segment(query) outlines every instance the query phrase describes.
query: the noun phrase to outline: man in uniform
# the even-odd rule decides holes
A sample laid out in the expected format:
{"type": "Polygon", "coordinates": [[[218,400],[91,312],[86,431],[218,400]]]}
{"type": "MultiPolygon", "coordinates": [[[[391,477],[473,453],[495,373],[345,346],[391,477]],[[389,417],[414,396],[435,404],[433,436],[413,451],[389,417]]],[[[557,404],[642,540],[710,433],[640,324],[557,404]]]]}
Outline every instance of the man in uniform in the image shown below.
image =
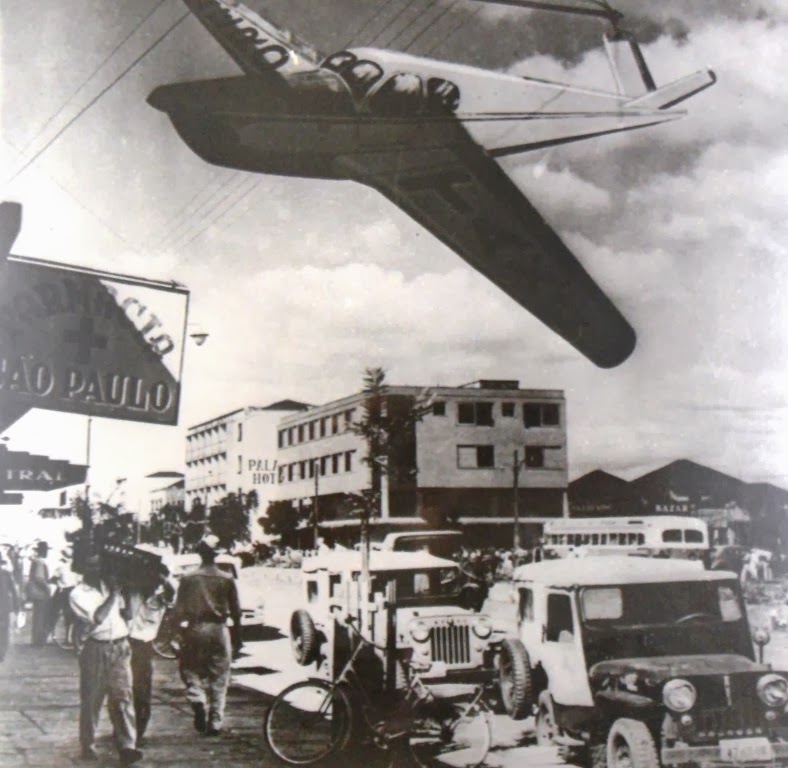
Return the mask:
{"type": "Polygon", "coordinates": [[[180,673],[186,687],[186,697],[192,706],[196,730],[209,736],[218,736],[221,732],[233,650],[237,651],[240,643],[239,634],[241,612],[236,584],[231,576],[221,571],[215,564],[218,544],[217,536],[208,535],[196,546],[202,562],[198,569],[183,576],[180,582],[174,611],[176,622],[188,624],[183,633],[180,657],[180,673]],[[227,623],[228,618],[232,619],[235,630],[233,643],[227,623]]]}
{"type": "Polygon", "coordinates": [[[100,558],[93,556],[86,561],[83,571],[83,583],[74,587],[70,594],[69,603],[76,616],[88,625],[87,638],[79,657],[80,679],[80,741],[83,761],[98,761],[95,746],[95,734],[104,700],[108,697],[108,708],[122,767],[139,761],[143,755],[136,747],[136,730],[132,691],[131,652],[128,637],[129,630],[122,613],[124,607],[120,590],[111,573],[102,573],[100,558]]]}

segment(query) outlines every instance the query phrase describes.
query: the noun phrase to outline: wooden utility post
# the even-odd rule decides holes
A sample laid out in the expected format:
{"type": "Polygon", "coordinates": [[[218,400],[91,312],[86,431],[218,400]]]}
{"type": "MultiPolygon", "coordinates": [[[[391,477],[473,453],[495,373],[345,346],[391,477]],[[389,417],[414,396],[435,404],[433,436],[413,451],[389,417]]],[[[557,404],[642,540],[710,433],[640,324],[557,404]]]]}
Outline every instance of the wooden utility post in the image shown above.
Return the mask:
{"type": "Polygon", "coordinates": [[[314,549],[318,549],[319,519],[319,472],[320,468],[318,460],[313,460],[314,480],[314,495],[312,509],[313,544],[314,549]]]}
{"type": "Polygon", "coordinates": [[[513,454],[513,522],[514,526],[513,537],[513,547],[515,556],[520,547],[519,516],[519,472],[520,468],[518,451],[516,449],[513,454]]]}

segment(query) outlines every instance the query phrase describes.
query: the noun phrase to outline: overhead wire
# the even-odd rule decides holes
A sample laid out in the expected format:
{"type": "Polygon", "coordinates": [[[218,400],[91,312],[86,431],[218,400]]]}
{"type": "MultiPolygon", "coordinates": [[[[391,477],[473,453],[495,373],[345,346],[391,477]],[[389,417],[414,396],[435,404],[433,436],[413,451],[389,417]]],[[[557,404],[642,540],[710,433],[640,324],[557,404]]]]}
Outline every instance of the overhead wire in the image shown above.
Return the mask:
{"type": "Polygon", "coordinates": [[[388,7],[388,0],[382,0],[375,11],[358,27],[350,34],[347,40],[342,47],[344,49],[350,46],[357,37],[359,37],[370,28],[372,24],[382,13],[382,9],[388,7]]]}
{"type": "Polygon", "coordinates": [[[416,16],[401,29],[395,35],[387,44],[387,46],[393,46],[398,39],[418,23],[428,12],[432,6],[432,0],[427,0],[426,4],[416,15],[416,16]]]}
{"type": "Polygon", "coordinates": [[[21,149],[22,155],[26,153],[35,142],[46,130],[68,107],[82,90],[100,73],[119,51],[147,22],[168,0],[161,0],[115,45],[112,49],[92,71],[77,87],[63,103],[40,127],[21,149]]]}
{"type": "Polygon", "coordinates": [[[431,55],[436,49],[445,44],[458,33],[474,18],[481,13],[482,6],[480,5],[468,16],[460,21],[446,36],[436,41],[433,45],[426,49],[423,55],[431,55]]]}
{"type": "Polygon", "coordinates": [[[416,2],[416,0],[408,0],[396,15],[380,30],[376,34],[374,39],[377,45],[381,39],[383,34],[389,31],[397,22],[416,2]]]}
{"type": "Polygon", "coordinates": [[[159,36],[118,75],[94,97],[74,116],[41,148],[37,151],[7,181],[13,181],[18,177],[28,168],[92,107],[151,52],[178,26],[192,13],[188,9],[159,36]]]}
{"type": "Polygon", "coordinates": [[[459,1],[460,0],[454,0],[449,4],[418,33],[407,43],[402,46],[403,50],[407,51],[444,17],[455,8],[459,1]]]}

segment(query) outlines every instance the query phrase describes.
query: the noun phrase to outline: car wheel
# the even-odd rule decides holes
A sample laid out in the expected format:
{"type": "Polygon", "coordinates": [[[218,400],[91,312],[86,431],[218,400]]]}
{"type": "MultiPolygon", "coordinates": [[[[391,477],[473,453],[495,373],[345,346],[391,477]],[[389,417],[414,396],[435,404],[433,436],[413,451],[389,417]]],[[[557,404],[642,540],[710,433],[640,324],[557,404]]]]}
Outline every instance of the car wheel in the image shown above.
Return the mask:
{"type": "Polygon", "coordinates": [[[315,662],[317,650],[317,632],[313,620],[307,611],[299,609],[292,614],[290,626],[292,647],[295,659],[299,665],[305,666],[315,662]]]}
{"type": "Polygon", "coordinates": [[[621,718],[615,721],[609,732],[607,743],[607,768],[659,768],[659,761],[656,747],[653,736],[645,724],[639,721],[627,718],[621,718]]]}
{"type": "Polygon", "coordinates": [[[515,638],[505,638],[502,642],[498,659],[499,685],[502,704],[507,714],[514,720],[520,720],[530,716],[533,705],[532,678],[532,672],[528,654],[522,642],[515,638]]]}
{"type": "Polygon", "coordinates": [[[549,692],[546,690],[541,692],[539,696],[537,710],[535,718],[535,729],[537,746],[549,746],[554,745],[558,730],[555,719],[553,703],[549,692]]]}

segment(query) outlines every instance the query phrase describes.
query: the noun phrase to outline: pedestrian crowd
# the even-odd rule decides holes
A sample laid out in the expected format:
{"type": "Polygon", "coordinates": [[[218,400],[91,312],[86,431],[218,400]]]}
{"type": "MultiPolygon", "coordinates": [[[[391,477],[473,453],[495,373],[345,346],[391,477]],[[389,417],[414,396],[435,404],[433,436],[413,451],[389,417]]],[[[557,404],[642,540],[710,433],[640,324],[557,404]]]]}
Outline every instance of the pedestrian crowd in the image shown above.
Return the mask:
{"type": "Polygon", "coordinates": [[[201,567],[182,576],[177,587],[163,563],[146,588],[121,582],[109,558],[92,555],[81,562],[81,581],[72,570],[70,552],[65,549],[51,574],[47,542],[37,543],[26,576],[18,561],[24,559],[17,548],[0,549],[0,662],[4,661],[13,625],[22,627],[25,603],[32,605],[31,643],[35,648],[47,644],[59,615],[66,610],[82,625],[82,645],[78,658],[80,708],[78,730],[81,759],[87,763],[99,761],[95,743],[101,711],[106,703],[121,766],[130,766],[141,760],[151,714],[154,643],[165,615],[180,635],[179,671],[185,686],[185,696],[192,708],[194,729],[206,737],[218,737],[223,731],[224,712],[232,659],[240,650],[240,605],[235,580],[215,565],[219,542],[215,536],[207,536],[197,545],[201,567]],[[227,626],[231,619],[234,631],[227,626]]]}

